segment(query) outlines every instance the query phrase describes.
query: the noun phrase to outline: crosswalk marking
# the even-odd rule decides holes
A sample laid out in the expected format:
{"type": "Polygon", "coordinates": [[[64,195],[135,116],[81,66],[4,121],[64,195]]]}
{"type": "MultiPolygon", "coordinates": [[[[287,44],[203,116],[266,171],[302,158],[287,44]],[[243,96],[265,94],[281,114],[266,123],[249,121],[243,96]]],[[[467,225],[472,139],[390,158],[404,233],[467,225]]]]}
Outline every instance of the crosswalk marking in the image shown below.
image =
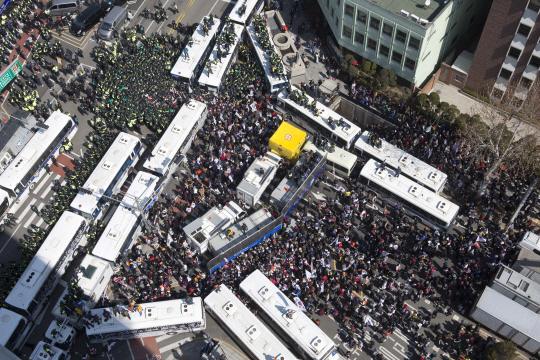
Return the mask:
{"type": "Polygon", "coordinates": [[[40,219],[36,225],[36,226],[41,227],[44,222],[43,218],[40,217],[40,219]]]}
{"type": "Polygon", "coordinates": [[[37,194],[41,189],[48,181],[52,174],[52,172],[50,173],[48,173],[45,177],[40,180],[40,182],[37,187],[32,190],[32,193],[37,194]]]}
{"type": "MultiPolygon", "coordinates": [[[[33,212],[33,214],[29,217],[27,222],[24,225],[25,228],[28,228],[30,225],[38,215],[36,214],[38,213],[33,212]]],[[[41,210],[45,205],[46,204],[42,203],[37,206],[37,207],[40,212],[41,210]]]]}
{"type": "Polygon", "coordinates": [[[379,350],[383,355],[386,359],[391,360],[400,360],[399,358],[390,352],[390,351],[383,347],[380,347],[379,350]]]}
{"type": "Polygon", "coordinates": [[[26,215],[31,209],[31,205],[34,205],[37,201],[37,199],[32,199],[28,205],[26,206],[24,210],[21,214],[17,215],[17,220],[16,218],[15,223],[19,223],[24,219],[26,215]]]}

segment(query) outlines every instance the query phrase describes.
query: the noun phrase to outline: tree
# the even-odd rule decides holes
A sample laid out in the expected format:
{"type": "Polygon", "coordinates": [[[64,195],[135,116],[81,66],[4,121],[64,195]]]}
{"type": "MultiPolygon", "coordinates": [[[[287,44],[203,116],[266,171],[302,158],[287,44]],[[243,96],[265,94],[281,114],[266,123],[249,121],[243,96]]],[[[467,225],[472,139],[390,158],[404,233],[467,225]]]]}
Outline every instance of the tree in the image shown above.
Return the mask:
{"type": "Polygon", "coordinates": [[[377,66],[376,64],[366,60],[362,67],[362,69],[368,76],[372,76],[375,74],[377,66]]]}
{"type": "Polygon", "coordinates": [[[484,349],[483,354],[484,360],[513,360],[517,357],[516,350],[516,346],[511,340],[506,340],[506,341],[494,343],[490,345],[484,349]]]}
{"type": "Polygon", "coordinates": [[[357,67],[353,66],[349,66],[347,71],[349,75],[353,78],[356,78],[359,74],[360,71],[359,71],[357,67]]]}
{"type": "Polygon", "coordinates": [[[397,76],[395,74],[391,69],[386,69],[382,68],[375,76],[374,81],[374,85],[377,91],[378,90],[384,90],[388,87],[395,87],[396,85],[397,76]]]}
{"type": "Polygon", "coordinates": [[[354,64],[356,61],[356,60],[352,54],[348,54],[344,56],[345,62],[346,62],[350,65],[354,64]]]}
{"type": "Polygon", "coordinates": [[[524,176],[530,176],[538,170],[538,158],[540,151],[537,141],[540,131],[540,121],[538,115],[540,111],[540,87],[536,84],[529,89],[526,100],[519,109],[520,117],[516,116],[518,110],[512,99],[516,87],[509,85],[505,95],[495,106],[484,102],[477,102],[472,110],[477,116],[460,119],[463,134],[467,137],[470,145],[470,151],[468,155],[478,164],[482,163],[485,167],[485,172],[477,191],[476,196],[478,198],[484,195],[489,184],[501,168],[512,168],[524,172],[524,176]]]}
{"type": "Polygon", "coordinates": [[[454,105],[450,105],[449,103],[445,102],[440,102],[438,106],[437,105],[438,110],[442,112],[442,119],[447,122],[449,123],[453,123],[457,118],[460,114],[460,110],[454,105]]]}

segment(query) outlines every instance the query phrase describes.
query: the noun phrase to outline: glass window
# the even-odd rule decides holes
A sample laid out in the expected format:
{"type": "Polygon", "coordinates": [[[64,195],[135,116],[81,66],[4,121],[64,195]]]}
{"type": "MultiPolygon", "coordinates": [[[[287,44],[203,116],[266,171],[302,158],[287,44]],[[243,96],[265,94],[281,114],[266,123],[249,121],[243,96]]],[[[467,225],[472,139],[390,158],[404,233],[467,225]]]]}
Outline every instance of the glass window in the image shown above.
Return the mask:
{"type": "Polygon", "coordinates": [[[531,27],[524,24],[520,24],[518,28],[518,33],[524,35],[526,37],[528,37],[531,30],[531,27]]]}
{"type": "Polygon", "coordinates": [[[410,36],[409,41],[409,47],[413,48],[418,50],[420,46],[420,39],[418,39],[412,36],[410,36]]]}
{"type": "Polygon", "coordinates": [[[364,42],[364,34],[358,33],[360,32],[355,32],[355,42],[357,42],[361,44],[365,43],[364,42]]]}
{"type": "Polygon", "coordinates": [[[354,13],[354,9],[353,6],[346,4],[345,7],[345,15],[350,16],[348,17],[353,17],[354,13]]]}
{"type": "Polygon", "coordinates": [[[335,9],[331,8],[331,17],[334,17],[334,10],[335,9]]]}
{"type": "Polygon", "coordinates": [[[529,2],[528,9],[530,9],[537,12],[540,11],[540,1],[536,0],[532,0],[529,2]]]}
{"type": "Polygon", "coordinates": [[[376,50],[377,45],[377,41],[373,39],[369,38],[368,39],[368,45],[367,43],[368,48],[373,49],[371,50],[376,50]]]}
{"type": "Polygon", "coordinates": [[[405,43],[406,37],[406,33],[400,30],[398,30],[396,31],[395,40],[399,41],[403,43],[405,43]]]}
{"type": "Polygon", "coordinates": [[[351,38],[352,36],[352,28],[345,26],[343,26],[342,32],[343,36],[348,37],[346,38],[351,38]]]}
{"type": "Polygon", "coordinates": [[[530,61],[529,64],[537,68],[539,68],[540,66],[540,58],[536,56],[532,56],[530,61]]]}
{"type": "Polygon", "coordinates": [[[381,45],[380,44],[379,50],[379,54],[383,56],[388,57],[389,55],[389,48],[387,46],[381,45]]]}
{"type": "Polygon", "coordinates": [[[329,0],[326,0],[326,6],[329,7],[329,0]]]}
{"type": "Polygon", "coordinates": [[[394,62],[401,63],[402,59],[402,54],[398,52],[394,51],[393,51],[392,55],[392,59],[394,62]]]}
{"type": "Polygon", "coordinates": [[[508,80],[512,76],[512,72],[506,69],[501,69],[500,76],[501,77],[508,80]]]}
{"type": "Polygon", "coordinates": [[[366,23],[367,19],[367,13],[363,12],[365,11],[358,10],[357,13],[357,21],[359,21],[363,23],[366,23]]]}
{"type": "Polygon", "coordinates": [[[405,67],[410,68],[408,69],[414,70],[415,66],[415,61],[407,57],[406,58],[405,63],[405,67]]]}
{"type": "Polygon", "coordinates": [[[384,23],[383,26],[383,33],[389,36],[392,36],[393,32],[393,27],[391,25],[384,23]]]}
{"type": "Polygon", "coordinates": [[[380,26],[380,20],[372,17],[370,20],[370,27],[375,28],[373,29],[379,30],[380,26]]]}
{"type": "Polygon", "coordinates": [[[452,45],[457,41],[459,34],[458,34],[452,39],[451,44],[452,45]]]}
{"type": "Polygon", "coordinates": [[[508,55],[508,56],[512,57],[516,59],[520,59],[519,58],[521,54],[521,50],[518,49],[514,47],[510,47],[510,49],[508,55]]]}

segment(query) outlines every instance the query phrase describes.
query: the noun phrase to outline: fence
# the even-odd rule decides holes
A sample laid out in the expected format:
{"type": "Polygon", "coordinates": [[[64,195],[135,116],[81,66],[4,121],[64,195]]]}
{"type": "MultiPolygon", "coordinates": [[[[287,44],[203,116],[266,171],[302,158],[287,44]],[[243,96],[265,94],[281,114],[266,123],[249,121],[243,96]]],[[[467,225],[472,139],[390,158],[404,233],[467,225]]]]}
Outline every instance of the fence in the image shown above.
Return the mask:
{"type": "Polygon", "coordinates": [[[272,222],[258,231],[235,245],[231,248],[211,259],[207,264],[207,268],[211,274],[215,270],[224,265],[229,261],[235,258],[258,244],[282,228],[283,219],[283,215],[281,215],[272,222]]]}
{"type": "Polygon", "coordinates": [[[306,176],[301,184],[293,196],[281,211],[281,215],[274,219],[271,223],[257,231],[256,233],[244,239],[229,249],[211,259],[206,265],[209,272],[211,273],[228,262],[255,246],[282,228],[284,219],[294,208],[308,189],[310,188],[313,183],[315,178],[322,172],[326,164],[326,158],[322,157],[310,173],[306,176]]]}

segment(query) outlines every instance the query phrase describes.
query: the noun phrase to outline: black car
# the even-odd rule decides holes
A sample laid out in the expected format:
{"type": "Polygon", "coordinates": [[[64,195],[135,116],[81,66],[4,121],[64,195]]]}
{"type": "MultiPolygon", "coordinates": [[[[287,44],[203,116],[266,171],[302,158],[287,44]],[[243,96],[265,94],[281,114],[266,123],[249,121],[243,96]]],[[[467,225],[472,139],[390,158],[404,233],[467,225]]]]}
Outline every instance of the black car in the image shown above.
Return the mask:
{"type": "Polygon", "coordinates": [[[126,1],[127,0],[103,0],[103,2],[101,4],[102,9],[106,12],[110,11],[114,6],[119,6],[123,5],[126,1]]]}
{"type": "Polygon", "coordinates": [[[94,26],[103,17],[105,13],[102,8],[99,4],[93,3],[80,14],[76,17],[71,26],[70,31],[73,35],[78,36],[82,36],[86,35],[87,30],[94,26]]]}

